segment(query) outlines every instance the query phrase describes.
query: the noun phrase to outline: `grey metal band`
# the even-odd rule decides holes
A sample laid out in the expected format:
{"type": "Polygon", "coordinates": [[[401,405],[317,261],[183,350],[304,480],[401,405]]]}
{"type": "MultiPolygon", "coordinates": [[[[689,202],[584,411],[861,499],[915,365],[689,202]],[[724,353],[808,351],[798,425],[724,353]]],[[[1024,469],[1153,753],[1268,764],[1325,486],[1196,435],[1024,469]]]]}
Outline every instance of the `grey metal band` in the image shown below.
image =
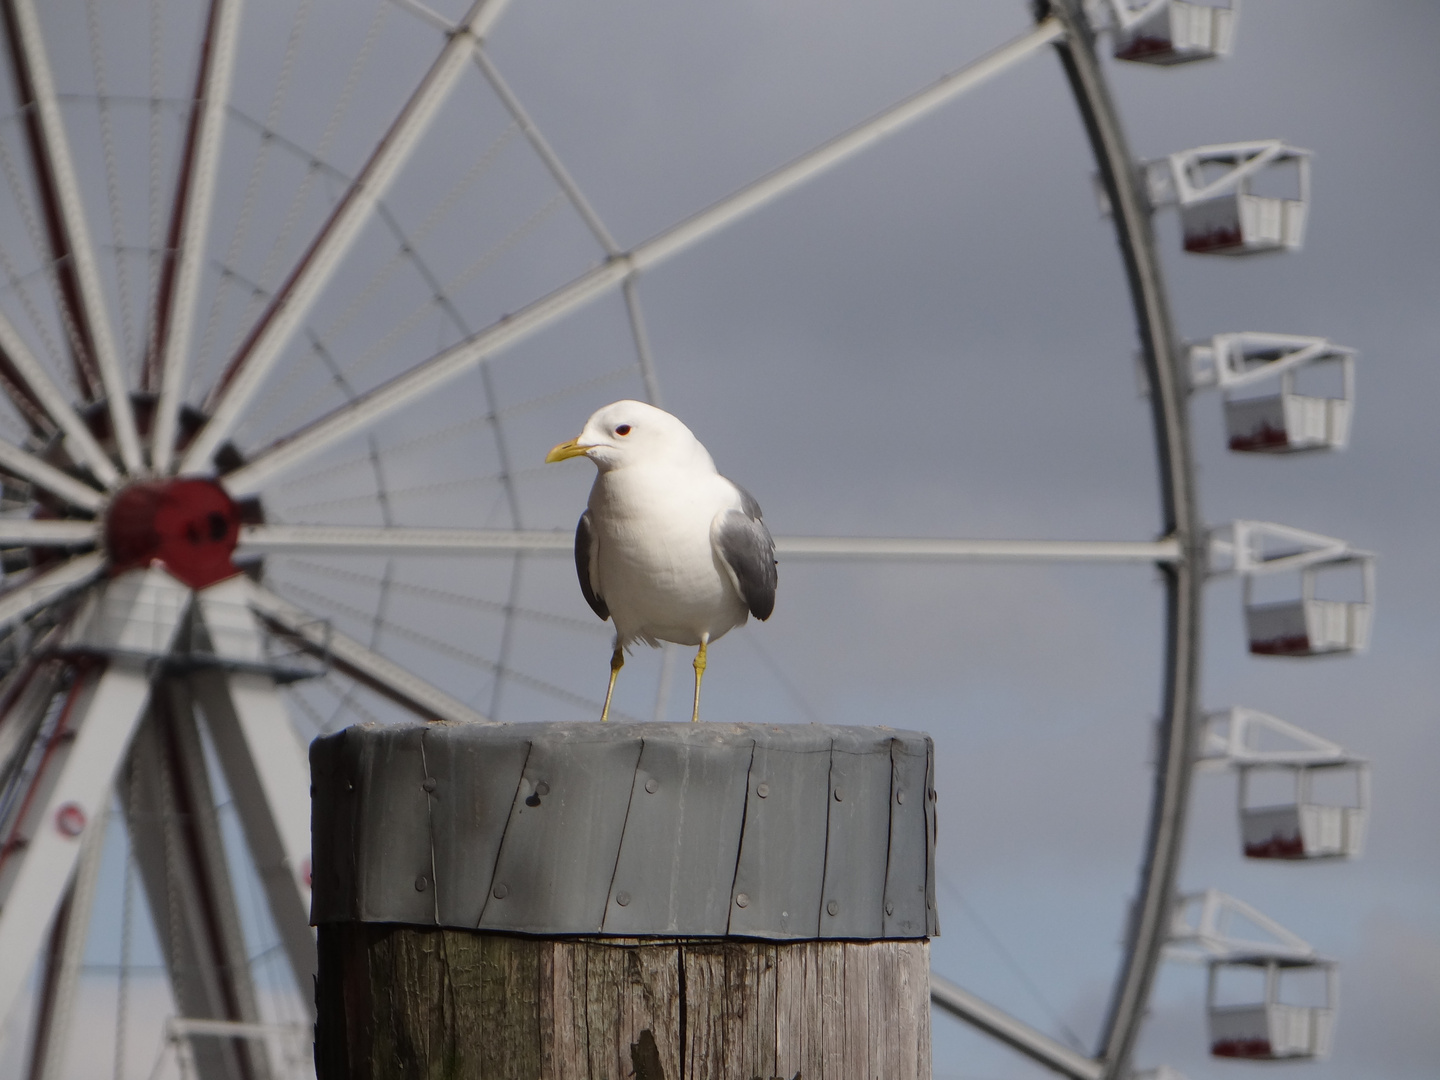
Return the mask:
{"type": "Polygon", "coordinates": [[[880,728],[705,723],[468,725],[356,726],[312,743],[313,922],[402,922],[549,935],[588,934],[834,939],[924,938],[938,933],[934,896],[935,803],[932,740],[924,734],[880,728]]]}

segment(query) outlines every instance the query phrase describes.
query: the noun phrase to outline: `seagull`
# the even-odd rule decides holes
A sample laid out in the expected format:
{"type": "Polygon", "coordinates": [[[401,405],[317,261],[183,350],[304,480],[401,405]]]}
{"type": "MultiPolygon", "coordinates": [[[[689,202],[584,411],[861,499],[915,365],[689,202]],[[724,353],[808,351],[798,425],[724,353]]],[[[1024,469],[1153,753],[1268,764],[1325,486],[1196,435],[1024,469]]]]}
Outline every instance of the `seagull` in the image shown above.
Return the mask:
{"type": "Polygon", "coordinates": [[[639,640],[656,647],[663,641],[699,648],[694,660],[695,692],[691,721],[698,721],[700,691],[708,645],[752,615],[763,621],[773,612],[777,577],[773,539],[762,519],[760,506],[748,492],[719,474],[709,453],[685,424],[669,413],[641,401],[621,400],[595,411],[576,438],[552,448],[545,460],[552,463],[584,455],[599,469],[575,535],[575,560],[582,594],[600,619],[613,619],[616,634],[602,719],[607,721],[616,680],[629,645],[639,640]]]}

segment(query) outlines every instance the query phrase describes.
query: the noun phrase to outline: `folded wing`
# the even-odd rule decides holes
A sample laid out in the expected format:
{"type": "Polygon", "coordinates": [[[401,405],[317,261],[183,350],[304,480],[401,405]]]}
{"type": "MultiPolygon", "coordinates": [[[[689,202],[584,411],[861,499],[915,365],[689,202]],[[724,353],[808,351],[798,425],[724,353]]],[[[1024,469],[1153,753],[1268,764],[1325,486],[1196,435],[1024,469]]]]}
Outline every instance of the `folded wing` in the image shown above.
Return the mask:
{"type": "Polygon", "coordinates": [[[744,489],[739,489],[742,500],[742,510],[729,509],[717,515],[711,527],[711,542],[728,572],[732,581],[751,614],[762,621],[768,619],[774,607],[777,578],[773,539],[762,519],[759,504],[744,489]]]}

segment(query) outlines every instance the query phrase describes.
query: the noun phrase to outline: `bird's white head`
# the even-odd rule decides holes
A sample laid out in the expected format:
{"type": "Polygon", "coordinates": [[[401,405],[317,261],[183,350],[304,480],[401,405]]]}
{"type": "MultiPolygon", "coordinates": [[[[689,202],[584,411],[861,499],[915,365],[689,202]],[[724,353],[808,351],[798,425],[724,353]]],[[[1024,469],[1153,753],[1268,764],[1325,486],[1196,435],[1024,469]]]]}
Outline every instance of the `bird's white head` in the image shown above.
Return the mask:
{"type": "Polygon", "coordinates": [[[592,415],[576,438],[553,448],[546,456],[546,462],[555,462],[578,456],[589,457],[602,472],[630,465],[660,463],[689,467],[714,468],[710,455],[686,425],[670,413],[640,401],[622,400],[603,407],[592,415]]]}

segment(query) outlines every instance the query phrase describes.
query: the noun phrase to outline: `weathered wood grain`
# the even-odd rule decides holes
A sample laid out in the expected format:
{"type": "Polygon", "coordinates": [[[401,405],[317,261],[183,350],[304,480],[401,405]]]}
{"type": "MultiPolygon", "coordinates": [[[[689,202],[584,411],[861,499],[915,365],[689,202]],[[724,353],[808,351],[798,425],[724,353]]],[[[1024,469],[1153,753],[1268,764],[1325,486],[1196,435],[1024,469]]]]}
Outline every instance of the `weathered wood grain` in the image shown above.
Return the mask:
{"type": "Polygon", "coordinates": [[[546,938],[382,924],[321,925],[316,1058],[318,1080],[774,1080],[930,1080],[928,946],[924,940],[863,942],[580,938],[546,938]]]}

